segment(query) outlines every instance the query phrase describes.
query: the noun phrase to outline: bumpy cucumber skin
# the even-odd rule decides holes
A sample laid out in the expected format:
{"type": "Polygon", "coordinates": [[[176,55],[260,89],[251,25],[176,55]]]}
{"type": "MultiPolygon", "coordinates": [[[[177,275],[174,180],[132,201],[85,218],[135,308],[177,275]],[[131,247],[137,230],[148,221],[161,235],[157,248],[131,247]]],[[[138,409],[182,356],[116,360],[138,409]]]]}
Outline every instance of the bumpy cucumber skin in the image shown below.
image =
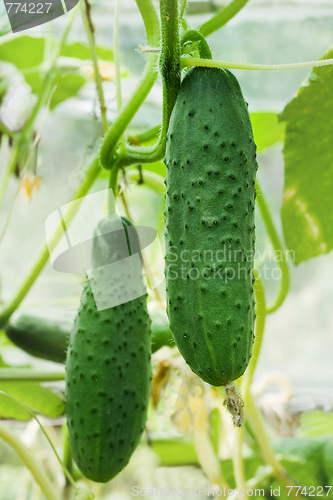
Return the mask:
{"type": "Polygon", "coordinates": [[[253,261],[247,257],[247,251],[254,251],[255,233],[254,221],[256,161],[256,150],[249,114],[238,81],[230,71],[221,69],[193,67],[185,76],[173,111],[167,136],[166,162],[166,251],[167,311],[176,344],[192,371],[205,381],[215,386],[219,386],[236,379],[243,374],[250,360],[254,338],[254,318],[253,261]],[[227,261],[223,262],[222,249],[226,250],[227,261]],[[213,252],[213,260],[208,252],[204,258],[204,250],[213,252]],[[238,279],[238,264],[243,268],[238,279]],[[183,258],[189,262],[181,261],[181,253],[184,249],[183,258]],[[227,260],[231,250],[232,262],[227,260]],[[243,261],[242,250],[247,260],[243,261]],[[236,278],[231,280],[234,270],[236,278]],[[197,258],[199,251],[201,262],[197,258]]]}
{"type": "MultiPolygon", "coordinates": [[[[147,310],[146,295],[109,309],[98,311],[95,302],[89,281],[87,281],[81,300],[81,305],[71,334],[66,365],[66,388],[68,433],[74,459],[78,467],[87,478],[97,482],[107,482],[120,472],[128,462],[138,443],[145,426],[151,379],[150,352],[150,320],[147,310]]],[[[131,224],[127,219],[122,218],[125,226],[131,224]]],[[[96,274],[103,272],[102,268],[96,268],[96,274]]],[[[111,286],[112,293],[117,293],[111,286]]]]}
{"type": "Polygon", "coordinates": [[[30,310],[16,311],[5,328],[5,332],[7,336],[14,344],[33,356],[59,363],[63,363],[66,358],[66,354],[69,338],[69,333],[73,325],[74,317],[73,313],[63,313],[59,314],[58,311],[50,309],[44,309],[41,311],[30,310]]]}

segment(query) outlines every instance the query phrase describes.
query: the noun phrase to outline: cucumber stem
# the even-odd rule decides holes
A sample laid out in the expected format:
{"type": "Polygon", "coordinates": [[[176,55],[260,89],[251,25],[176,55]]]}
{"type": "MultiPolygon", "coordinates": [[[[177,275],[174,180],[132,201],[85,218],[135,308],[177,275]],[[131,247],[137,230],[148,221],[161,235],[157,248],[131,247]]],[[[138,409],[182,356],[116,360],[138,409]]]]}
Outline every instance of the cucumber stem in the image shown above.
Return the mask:
{"type": "Polygon", "coordinates": [[[133,147],[128,146],[125,151],[120,161],[120,166],[123,167],[144,162],[144,163],[153,162],[163,159],[165,152],[167,132],[171,115],[179,90],[181,81],[180,66],[179,12],[178,4],[178,0],[160,0],[161,36],[161,49],[159,62],[159,66],[162,79],[163,95],[162,124],[160,136],[157,144],[151,147],[133,147]]]}
{"type": "Polygon", "coordinates": [[[233,0],[232,2],[220,11],[215,14],[211,19],[204,23],[198,28],[201,33],[205,37],[217,30],[224,25],[240,11],[244,7],[248,0],[233,0]]]}
{"type": "Polygon", "coordinates": [[[276,65],[270,65],[247,63],[239,63],[227,61],[203,59],[201,58],[193,58],[189,57],[181,56],[181,68],[189,67],[194,66],[218,68],[224,68],[246,70],[271,71],[284,70],[289,70],[309,68],[322,66],[329,65],[333,64],[333,59],[329,59],[306,62],[295,63],[276,65]]]}
{"type": "Polygon", "coordinates": [[[277,297],[272,305],[268,307],[267,312],[268,314],[277,310],[283,303],[288,293],[290,284],[289,271],[288,264],[286,260],[283,247],[275,227],[266,202],[258,181],[256,181],[257,202],[269,236],[275,252],[278,252],[280,257],[279,264],[281,271],[281,276],[280,289],[277,297]]]}

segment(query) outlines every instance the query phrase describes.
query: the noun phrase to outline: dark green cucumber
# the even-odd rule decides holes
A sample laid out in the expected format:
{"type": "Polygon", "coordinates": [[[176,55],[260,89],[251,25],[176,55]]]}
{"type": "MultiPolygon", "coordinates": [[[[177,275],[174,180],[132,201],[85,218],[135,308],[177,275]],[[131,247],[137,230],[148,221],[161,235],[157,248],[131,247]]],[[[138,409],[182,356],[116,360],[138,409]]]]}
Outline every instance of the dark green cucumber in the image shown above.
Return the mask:
{"type": "MultiPolygon", "coordinates": [[[[66,353],[70,335],[76,314],[70,311],[62,311],[51,309],[33,310],[17,310],[11,318],[5,329],[5,333],[12,343],[26,352],[36,357],[60,363],[65,363],[66,359],[66,353]]],[[[164,346],[172,346],[173,339],[169,324],[168,317],[163,309],[158,308],[152,310],[149,314],[152,322],[151,327],[151,348],[152,354],[164,346]]]]}
{"type": "Polygon", "coordinates": [[[54,309],[44,309],[40,310],[19,310],[14,313],[6,327],[5,332],[7,336],[14,344],[30,354],[37,357],[60,363],[64,363],[66,358],[66,352],[69,339],[69,335],[74,323],[75,314],[68,312],[60,312],[54,309]]]}
{"type": "MultiPolygon", "coordinates": [[[[107,309],[98,310],[92,292],[91,283],[103,278],[104,270],[99,263],[106,258],[115,262],[120,258],[120,243],[116,242],[111,246],[106,233],[94,240],[93,253],[94,270],[84,289],[79,310],[71,334],[66,363],[66,389],[68,432],[74,460],[81,471],[87,478],[97,482],[105,482],[110,480],[125,467],[137,445],[145,426],[149,395],[151,375],[150,356],[150,320],[147,310],[146,295],[107,309]]],[[[97,293],[102,292],[114,298],[124,287],[131,288],[124,283],[133,269],[129,263],[118,281],[102,285],[97,293]]],[[[96,235],[103,233],[106,226],[110,232],[114,221],[106,217],[98,224],[96,235]]],[[[132,224],[127,219],[122,218],[128,243],[128,227],[132,224]]]]}
{"type": "Polygon", "coordinates": [[[229,70],[194,67],[188,71],[183,81],[172,115],[167,136],[166,162],[166,253],[167,311],[175,341],[181,353],[192,370],[205,381],[218,387],[237,378],[243,374],[250,360],[254,338],[254,319],[253,260],[255,236],[254,215],[255,199],[256,151],[249,114],[238,81],[229,70]]]}

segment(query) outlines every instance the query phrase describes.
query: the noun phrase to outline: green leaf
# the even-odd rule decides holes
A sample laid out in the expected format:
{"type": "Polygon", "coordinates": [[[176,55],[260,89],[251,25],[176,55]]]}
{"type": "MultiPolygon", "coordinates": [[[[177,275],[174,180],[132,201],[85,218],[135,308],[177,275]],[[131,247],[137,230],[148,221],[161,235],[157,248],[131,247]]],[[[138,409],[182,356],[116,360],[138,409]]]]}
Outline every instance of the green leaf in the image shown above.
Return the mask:
{"type": "Polygon", "coordinates": [[[301,431],[304,436],[313,437],[327,436],[328,435],[333,436],[333,413],[326,413],[320,410],[315,411],[307,412],[301,414],[301,431]]]}
{"type": "MultiPolygon", "coordinates": [[[[43,414],[51,418],[56,418],[65,413],[65,404],[63,399],[50,388],[46,388],[37,383],[31,382],[1,382],[0,386],[0,390],[20,401],[43,414]]],[[[28,412],[12,399],[3,394],[0,394],[0,418],[10,419],[8,418],[24,421],[32,419],[28,412]]]]}
{"type": "Polygon", "coordinates": [[[161,466],[170,466],[194,464],[198,464],[198,461],[194,446],[191,442],[185,441],[178,439],[162,439],[158,440],[153,440],[153,450],[159,455],[161,462],[161,466]]]}
{"type": "Polygon", "coordinates": [[[254,112],[250,114],[250,115],[254,136],[255,142],[257,146],[257,151],[260,152],[265,149],[274,145],[284,140],[285,128],[285,124],[279,122],[278,115],[274,112],[254,112]]]}
{"type": "Polygon", "coordinates": [[[322,468],[322,462],[321,458],[324,441],[312,439],[299,439],[287,438],[276,444],[274,447],[277,452],[282,453],[283,457],[280,461],[290,475],[296,479],[298,485],[317,486],[324,483],[324,478],[322,468]]]}
{"type": "MultiPolygon", "coordinates": [[[[295,252],[295,264],[324,253],[328,253],[333,247],[333,234],[332,230],[333,222],[333,150],[332,146],[333,124],[333,66],[324,66],[312,70],[309,80],[299,90],[295,98],[288,104],[280,115],[280,119],[286,122],[286,134],[284,146],[285,176],[284,196],[282,208],[282,219],[285,241],[288,249],[295,252]]],[[[333,57],[333,48],[325,54],[324,59],[333,57]]]]}
{"type": "Polygon", "coordinates": [[[67,99],[76,95],[80,89],[86,82],[85,78],[82,76],[73,74],[69,74],[61,78],[60,82],[53,96],[51,104],[51,109],[53,109],[61,102],[67,99]]]}
{"type": "Polygon", "coordinates": [[[36,72],[32,73],[30,73],[26,75],[25,74],[25,79],[28,84],[31,88],[33,93],[37,95],[39,95],[41,88],[42,84],[42,80],[40,74],[36,72]]]}
{"type": "MultiPolygon", "coordinates": [[[[53,95],[50,108],[53,109],[60,103],[67,99],[76,95],[80,89],[86,82],[86,80],[83,76],[74,74],[68,74],[63,77],[59,74],[53,79],[53,86],[59,81],[59,84],[53,95]]],[[[25,76],[26,81],[31,87],[33,93],[37,95],[40,93],[41,88],[42,84],[42,80],[39,73],[32,73],[25,76]]]]}
{"type": "Polygon", "coordinates": [[[44,46],[45,42],[44,38],[34,38],[27,36],[20,36],[0,45],[1,56],[1,60],[10,62],[17,66],[20,69],[24,69],[36,66],[42,63],[44,54],[44,46]]]}
{"type": "Polygon", "coordinates": [[[218,453],[219,445],[219,434],[220,414],[219,410],[216,408],[214,408],[211,413],[210,420],[210,429],[211,439],[214,451],[214,452],[217,456],[218,453]]]}
{"type": "MultiPolygon", "coordinates": [[[[78,42],[74,42],[63,47],[61,54],[63,56],[77,58],[82,60],[86,60],[91,59],[91,55],[90,50],[88,46],[82,43],[78,42]]],[[[113,61],[113,54],[112,50],[102,47],[96,47],[96,53],[99,59],[106,61],[113,61]]]]}

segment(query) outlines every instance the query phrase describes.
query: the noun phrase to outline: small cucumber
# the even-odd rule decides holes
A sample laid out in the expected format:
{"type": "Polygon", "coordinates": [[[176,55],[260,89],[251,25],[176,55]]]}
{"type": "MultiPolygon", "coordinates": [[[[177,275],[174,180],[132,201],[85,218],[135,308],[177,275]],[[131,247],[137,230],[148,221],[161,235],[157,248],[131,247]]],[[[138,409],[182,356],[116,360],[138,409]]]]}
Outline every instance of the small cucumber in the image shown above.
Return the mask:
{"type": "Polygon", "coordinates": [[[242,376],[250,360],[254,338],[254,320],[253,259],[255,236],[254,216],[255,202],[256,151],[249,114],[238,81],[230,71],[216,68],[193,67],[187,73],[182,82],[169,125],[165,161],[167,170],[166,181],[166,255],[167,311],[175,341],[181,353],[192,370],[205,381],[215,386],[223,385],[242,376]]]}
{"type": "Polygon", "coordinates": [[[6,336],[17,346],[31,355],[44,359],[60,363],[64,363],[66,358],[66,352],[69,339],[69,335],[74,323],[75,314],[68,312],[60,312],[54,309],[28,310],[16,310],[5,329],[6,336]]]}
{"type": "MultiPolygon", "coordinates": [[[[66,353],[71,330],[72,330],[76,314],[70,311],[60,311],[52,308],[38,310],[32,309],[17,310],[11,318],[5,329],[5,333],[11,342],[26,352],[36,357],[60,363],[65,363],[66,359],[66,353]]],[[[151,348],[152,354],[164,346],[172,346],[173,337],[169,325],[169,321],[165,311],[159,307],[149,312],[152,321],[151,330],[151,348]]]]}
{"type": "MultiPolygon", "coordinates": [[[[70,338],[66,364],[66,389],[68,434],[74,460],[81,471],[87,478],[97,482],[108,482],[125,467],[139,442],[145,426],[149,396],[151,376],[150,356],[151,352],[150,319],[147,310],[146,295],[110,308],[102,310],[97,309],[91,286],[91,280],[98,280],[103,274],[103,267],[95,267],[102,261],[118,260],[121,249],[118,240],[111,245],[104,227],[111,231],[114,223],[113,219],[105,217],[98,225],[93,247],[93,258],[94,268],[82,294],[81,303],[70,338]]],[[[126,280],[132,269],[129,263],[120,280],[107,286],[102,292],[115,295],[127,285],[126,280]]],[[[130,255],[138,252],[130,250],[128,228],[131,224],[128,219],[122,218],[130,255]]]]}

